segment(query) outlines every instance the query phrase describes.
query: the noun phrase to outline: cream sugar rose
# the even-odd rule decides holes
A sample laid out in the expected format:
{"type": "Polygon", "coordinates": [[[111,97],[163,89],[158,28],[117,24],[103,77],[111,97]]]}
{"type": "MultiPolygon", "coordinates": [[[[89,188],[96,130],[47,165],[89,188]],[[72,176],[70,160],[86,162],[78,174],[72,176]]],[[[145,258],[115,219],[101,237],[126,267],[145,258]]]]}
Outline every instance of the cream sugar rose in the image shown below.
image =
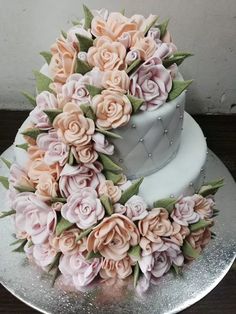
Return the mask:
{"type": "Polygon", "coordinates": [[[132,275],[139,293],[146,291],[151,283],[158,284],[158,279],[172,268],[178,273],[186,261],[195,259],[209,242],[216,213],[214,195],[222,184],[222,180],[203,183],[206,154],[206,143],[200,128],[188,114],[184,113],[185,91],[192,81],[184,81],[177,67],[191,54],[178,51],[168,30],[168,23],[159,21],[154,14],[147,17],[136,15],[129,17],[117,12],[91,10],[84,6],[84,19],[78,22],[67,32],[63,32],[52,46],[50,52],[41,52],[47,63],[40,72],[35,71],[37,95],[24,94],[34,107],[16,136],[15,145],[15,160],[13,164],[3,160],[10,168],[9,178],[0,178],[7,189],[9,211],[1,213],[1,218],[12,214],[19,251],[23,250],[28,258],[44,270],[54,272],[54,281],[59,275],[65,283],[81,290],[95,280],[101,280],[111,285],[132,275]]]}

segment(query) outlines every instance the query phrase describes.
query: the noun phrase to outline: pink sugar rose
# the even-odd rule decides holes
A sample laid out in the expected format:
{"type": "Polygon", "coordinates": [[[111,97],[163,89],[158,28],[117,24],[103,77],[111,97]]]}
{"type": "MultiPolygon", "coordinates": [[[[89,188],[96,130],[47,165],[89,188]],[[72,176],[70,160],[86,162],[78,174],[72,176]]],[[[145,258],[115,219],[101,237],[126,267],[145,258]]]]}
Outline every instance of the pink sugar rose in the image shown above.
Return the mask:
{"type": "Polygon", "coordinates": [[[187,196],[179,199],[179,200],[175,205],[173,212],[171,214],[171,218],[180,225],[187,226],[190,224],[192,224],[198,222],[200,218],[200,215],[196,212],[194,210],[195,204],[194,197],[192,196],[187,196]]]}
{"type": "Polygon", "coordinates": [[[69,152],[69,146],[64,143],[60,141],[57,133],[55,130],[51,130],[47,133],[44,133],[40,134],[37,138],[37,145],[41,150],[45,152],[44,158],[44,162],[48,165],[53,165],[53,164],[58,162],[60,166],[66,165],[65,164],[68,158],[69,152]]]}
{"type": "Polygon", "coordinates": [[[195,205],[194,209],[199,215],[201,219],[208,219],[212,218],[213,214],[213,209],[215,205],[215,203],[212,197],[207,197],[205,198],[200,195],[196,194],[192,196],[195,203],[195,205]]]}
{"type": "Polygon", "coordinates": [[[87,286],[87,285],[93,281],[93,280],[98,274],[101,268],[101,259],[97,258],[92,259],[87,261],[81,252],[77,252],[72,255],[63,255],[60,260],[59,267],[60,270],[64,278],[67,282],[71,282],[78,290],[81,290],[81,287],[87,286]]]}
{"type": "Polygon", "coordinates": [[[156,57],[152,57],[140,66],[138,70],[131,76],[130,91],[132,95],[145,100],[145,103],[141,106],[141,110],[154,110],[162,105],[166,102],[167,98],[172,86],[172,81],[170,73],[162,64],[161,60],[156,57]]]}
{"type": "Polygon", "coordinates": [[[67,198],[67,202],[62,208],[61,212],[63,217],[67,220],[72,223],[76,223],[79,228],[83,230],[89,228],[93,226],[100,220],[104,217],[105,212],[103,207],[98,197],[96,190],[90,187],[86,187],[77,191],[76,193],[72,194],[67,198]]]}
{"type": "Polygon", "coordinates": [[[38,244],[33,246],[33,252],[32,250],[34,260],[38,266],[39,266],[44,269],[45,268],[51,264],[54,260],[57,254],[57,251],[51,246],[49,242],[45,242],[47,243],[38,244]]]}
{"type": "Polygon", "coordinates": [[[104,135],[100,133],[96,132],[92,137],[92,139],[94,142],[94,149],[98,152],[108,155],[113,155],[114,151],[114,146],[108,142],[108,141],[104,135]]]}
{"type": "Polygon", "coordinates": [[[32,240],[33,244],[40,244],[46,241],[51,234],[55,231],[57,221],[57,217],[55,211],[45,203],[36,196],[34,193],[25,192],[17,195],[13,203],[13,207],[16,211],[15,218],[15,224],[17,232],[25,232],[32,240]]]}
{"type": "Polygon", "coordinates": [[[148,215],[147,206],[147,205],[143,199],[143,198],[137,195],[133,195],[125,204],[126,210],[126,216],[132,220],[134,221],[139,220],[144,218],[148,215]]]}
{"type": "Polygon", "coordinates": [[[101,172],[103,168],[101,163],[96,161],[92,164],[85,164],[87,165],[80,164],[76,166],[71,166],[67,163],[60,174],[59,187],[60,191],[63,196],[67,197],[83,188],[90,187],[96,189],[101,182],[105,181],[105,177],[101,172]]]}
{"type": "Polygon", "coordinates": [[[51,128],[52,127],[48,117],[43,111],[45,110],[56,109],[58,108],[58,103],[56,97],[51,93],[47,91],[42,91],[36,98],[36,107],[31,111],[29,115],[30,119],[35,125],[35,127],[36,127],[43,130],[47,130],[51,128]]]}

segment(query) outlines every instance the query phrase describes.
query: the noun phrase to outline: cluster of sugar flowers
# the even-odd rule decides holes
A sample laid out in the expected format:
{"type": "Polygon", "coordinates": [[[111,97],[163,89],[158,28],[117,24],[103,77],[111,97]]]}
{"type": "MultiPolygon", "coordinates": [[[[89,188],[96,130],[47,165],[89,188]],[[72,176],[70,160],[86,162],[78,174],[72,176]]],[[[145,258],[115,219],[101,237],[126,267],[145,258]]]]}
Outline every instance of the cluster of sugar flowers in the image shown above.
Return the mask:
{"type": "Polygon", "coordinates": [[[222,184],[222,181],[212,182],[203,186],[198,193],[192,196],[159,200],[150,207],[137,193],[143,178],[133,182],[127,180],[120,167],[110,157],[114,151],[114,146],[108,139],[118,137],[112,130],[123,126],[129,122],[130,116],[140,110],[152,110],[177,97],[191,82],[174,80],[177,74],[177,66],[190,54],[178,52],[167,29],[167,23],[158,24],[156,16],[150,15],[147,19],[140,15],[135,15],[129,18],[120,13],[110,13],[106,10],[92,11],[84,6],[85,18],[61,36],[51,48],[51,52],[42,53],[48,63],[47,75],[36,71],[37,94],[36,98],[26,93],[26,96],[35,107],[30,114],[31,126],[23,132],[26,142],[18,147],[27,151],[28,162],[24,165],[11,164],[5,161],[10,168],[9,178],[1,177],[1,181],[8,190],[8,200],[10,211],[1,213],[1,217],[12,215],[16,232],[16,243],[21,244],[15,251],[24,251],[28,257],[44,270],[53,271],[79,289],[88,285],[98,277],[112,285],[117,279],[124,279],[133,274],[135,283],[142,291],[148,288],[150,282],[154,282],[172,268],[177,270],[184,264],[184,259],[189,260],[196,258],[212,236],[210,229],[215,213],[213,195],[222,184]]]}

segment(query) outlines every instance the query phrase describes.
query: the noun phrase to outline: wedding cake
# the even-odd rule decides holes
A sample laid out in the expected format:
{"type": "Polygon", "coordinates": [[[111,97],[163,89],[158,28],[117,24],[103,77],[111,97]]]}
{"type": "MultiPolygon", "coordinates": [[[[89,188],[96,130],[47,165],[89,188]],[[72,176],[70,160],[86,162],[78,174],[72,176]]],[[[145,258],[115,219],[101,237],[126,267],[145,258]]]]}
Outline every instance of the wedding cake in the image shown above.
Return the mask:
{"type": "Polygon", "coordinates": [[[45,271],[54,272],[54,281],[59,276],[79,290],[98,279],[112,285],[133,275],[134,285],[140,293],[146,291],[151,283],[158,284],[158,279],[171,269],[179,273],[185,263],[196,258],[214,235],[211,230],[214,223],[213,218],[216,214],[214,195],[223,182],[219,180],[205,183],[207,147],[205,138],[200,128],[191,116],[184,111],[186,96],[186,90],[192,81],[184,80],[179,70],[180,64],[192,54],[178,51],[168,30],[168,21],[160,22],[156,15],[145,17],[141,15],[126,17],[123,13],[100,10],[91,10],[84,6],[84,19],[73,22],[74,26],[67,32],[63,31],[49,52],[41,52],[47,63],[39,71],[35,71],[37,96],[23,93],[34,108],[17,133],[14,144],[15,161],[3,160],[10,169],[8,178],[1,177],[1,181],[7,189],[9,210],[1,213],[1,217],[12,215],[14,223],[17,251],[23,250],[29,259],[45,271]]]}

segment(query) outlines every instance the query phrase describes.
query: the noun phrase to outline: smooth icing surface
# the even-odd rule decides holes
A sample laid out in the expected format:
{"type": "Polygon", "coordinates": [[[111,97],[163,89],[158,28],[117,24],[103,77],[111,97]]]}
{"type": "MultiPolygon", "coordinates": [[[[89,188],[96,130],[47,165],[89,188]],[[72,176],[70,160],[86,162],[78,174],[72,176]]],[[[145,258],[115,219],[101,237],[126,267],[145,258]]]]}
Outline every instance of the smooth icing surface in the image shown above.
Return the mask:
{"type": "Polygon", "coordinates": [[[163,168],[151,175],[145,177],[140,189],[140,195],[143,196],[148,204],[152,205],[156,200],[168,197],[178,197],[181,195],[193,195],[199,187],[203,184],[207,151],[207,147],[205,138],[201,129],[195,121],[189,114],[185,113],[182,137],[180,146],[175,158],[163,168]]]}

